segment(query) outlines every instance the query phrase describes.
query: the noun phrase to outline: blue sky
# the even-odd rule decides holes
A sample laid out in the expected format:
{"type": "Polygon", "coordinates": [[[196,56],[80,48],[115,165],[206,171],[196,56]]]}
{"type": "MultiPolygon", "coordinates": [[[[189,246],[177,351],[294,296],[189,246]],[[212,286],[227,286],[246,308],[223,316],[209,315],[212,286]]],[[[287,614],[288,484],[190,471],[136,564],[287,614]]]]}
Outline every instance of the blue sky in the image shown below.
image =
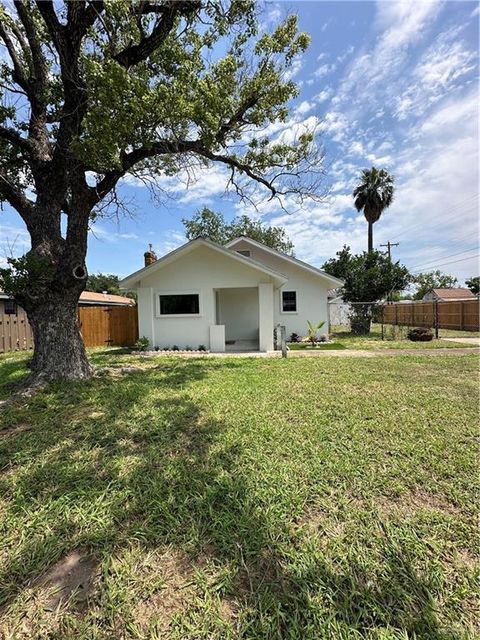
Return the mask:
{"type": "MultiPolygon", "coordinates": [[[[116,221],[100,220],[91,231],[87,264],[90,271],[112,272],[124,276],[142,266],[144,252],[150,242],[160,256],[184,242],[182,221],[204,205],[224,213],[227,219],[244,212],[271,224],[284,225],[300,258],[319,266],[346,243],[356,252],[366,249],[367,231],[365,219],[354,210],[351,194],[361,169],[374,165],[387,168],[396,178],[396,200],[373,229],[376,246],[389,240],[400,243],[392,254],[414,271],[440,269],[463,279],[478,274],[478,187],[479,183],[478,134],[478,64],[479,6],[477,2],[384,1],[380,2],[279,2],[266,5],[262,19],[263,28],[270,29],[289,12],[298,13],[300,28],[312,35],[311,47],[296,60],[291,74],[300,86],[300,95],[291,105],[290,119],[275,133],[286,138],[306,128],[318,131],[326,152],[327,178],[332,193],[325,203],[310,203],[299,209],[287,202],[288,215],[274,202],[264,202],[256,211],[238,202],[234,195],[224,191],[228,173],[218,166],[197,174],[197,181],[187,185],[179,178],[160,178],[160,184],[171,196],[161,204],[153,202],[146,187],[131,178],[122,185],[122,194],[136,207],[137,216],[116,221]]],[[[0,215],[0,261],[8,254],[19,254],[28,249],[28,237],[18,216],[6,207],[0,215]]]]}

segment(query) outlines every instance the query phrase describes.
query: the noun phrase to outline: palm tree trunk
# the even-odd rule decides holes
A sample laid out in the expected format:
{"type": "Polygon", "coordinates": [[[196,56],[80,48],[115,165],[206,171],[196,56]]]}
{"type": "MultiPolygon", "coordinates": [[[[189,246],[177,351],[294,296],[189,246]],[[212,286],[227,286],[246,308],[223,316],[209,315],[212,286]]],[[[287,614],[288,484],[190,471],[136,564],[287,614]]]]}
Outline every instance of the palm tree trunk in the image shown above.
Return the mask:
{"type": "Polygon", "coordinates": [[[373,250],[373,222],[368,221],[368,252],[374,251],[373,250]]]}

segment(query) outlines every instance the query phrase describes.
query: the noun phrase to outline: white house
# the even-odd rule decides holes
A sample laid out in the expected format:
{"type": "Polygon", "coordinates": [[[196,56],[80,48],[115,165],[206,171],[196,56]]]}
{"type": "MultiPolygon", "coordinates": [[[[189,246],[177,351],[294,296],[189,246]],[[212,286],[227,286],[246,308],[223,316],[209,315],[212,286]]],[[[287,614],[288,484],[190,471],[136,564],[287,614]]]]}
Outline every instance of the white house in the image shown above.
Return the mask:
{"type": "Polygon", "coordinates": [[[239,237],[223,247],[202,237],[191,241],[157,260],[155,255],[151,250],[145,254],[145,267],[125,278],[120,284],[123,289],[136,290],[138,296],[139,334],[148,338],[151,345],[162,348],[175,345],[196,348],[201,344],[212,351],[241,350],[272,351],[274,328],[277,324],[284,325],[288,336],[293,332],[306,335],[308,321],[326,321],[324,332],[328,332],[327,290],[342,285],[341,281],[306,263],[276,251],[246,237],[239,237]]]}

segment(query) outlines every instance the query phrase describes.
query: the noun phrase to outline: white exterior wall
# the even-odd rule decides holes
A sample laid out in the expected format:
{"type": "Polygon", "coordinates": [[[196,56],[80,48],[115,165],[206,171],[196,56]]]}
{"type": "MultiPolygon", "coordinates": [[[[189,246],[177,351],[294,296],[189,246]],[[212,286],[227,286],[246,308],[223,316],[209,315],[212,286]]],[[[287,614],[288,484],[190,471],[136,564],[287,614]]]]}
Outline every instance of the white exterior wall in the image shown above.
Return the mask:
{"type": "Polygon", "coordinates": [[[258,287],[249,288],[221,289],[217,290],[217,318],[218,324],[225,325],[225,336],[226,340],[258,340],[259,336],[259,316],[258,287]]]}
{"type": "Polygon", "coordinates": [[[288,282],[279,290],[275,288],[273,297],[274,317],[274,325],[280,324],[286,327],[287,341],[293,332],[303,336],[307,334],[307,320],[317,323],[321,320],[325,321],[324,327],[319,331],[319,335],[329,333],[328,289],[333,285],[327,280],[323,281],[321,277],[313,274],[300,267],[286,261],[244,241],[239,241],[231,250],[249,250],[251,258],[283,274],[288,277],[288,282]],[[297,292],[297,312],[284,313],[281,309],[281,290],[297,292]]]}
{"type": "MultiPolygon", "coordinates": [[[[215,289],[253,287],[257,288],[262,283],[271,283],[271,278],[252,267],[237,262],[206,246],[198,246],[189,253],[164,266],[157,272],[144,277],[140,282],[138,293],[139,330],[140,336],[146,336],[152,345],[161,347],[177,345],[181,347],[189,346],[196,349],[201,343],[210,349],[210,326],[217,324],[215,289]],[[195,293],[199,292],[200,312],[199,316],[158,316],[158,297],[160,293],[195,293]]],[[[273,322],[270,331],[273,332],[273,322]]],[[[227,336],[229,330],[226,326],[227,336]]]]}

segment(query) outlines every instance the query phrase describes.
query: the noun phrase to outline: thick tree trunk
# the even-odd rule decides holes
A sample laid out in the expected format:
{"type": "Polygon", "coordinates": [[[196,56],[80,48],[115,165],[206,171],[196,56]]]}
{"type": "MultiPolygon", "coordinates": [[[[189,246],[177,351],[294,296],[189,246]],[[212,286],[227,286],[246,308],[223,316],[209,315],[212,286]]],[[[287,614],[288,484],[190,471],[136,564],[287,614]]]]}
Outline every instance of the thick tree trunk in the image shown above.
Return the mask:
{"type": "Polygon", "coordinates": [[[91,377],[92,371],[87,358],[84,345],[79,330],[77,312],[77,294],[65,296],[54,295],[43,301],[38,302],[26,311],[32,328],[34,340],[34,353],[31,365],[31,374],[30,383],[39,383],[57,380],[72,380],[85,379],[91,377]]]}
{"type": "Polygon", "coordinates": [[[374,251],[373,250],[373,223],[369,221],[368,224],[368,252],[374,251]]]}

